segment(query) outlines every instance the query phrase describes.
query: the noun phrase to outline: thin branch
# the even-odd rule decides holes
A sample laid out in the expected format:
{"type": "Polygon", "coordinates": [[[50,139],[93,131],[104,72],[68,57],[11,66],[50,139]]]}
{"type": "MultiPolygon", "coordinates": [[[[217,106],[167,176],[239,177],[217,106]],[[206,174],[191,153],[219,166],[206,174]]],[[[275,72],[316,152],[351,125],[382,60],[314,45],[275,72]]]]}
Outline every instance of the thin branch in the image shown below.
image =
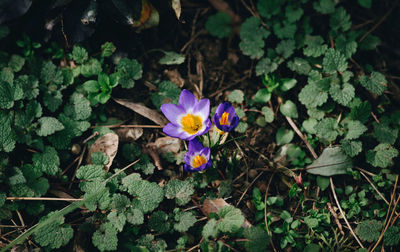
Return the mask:
{"type": "Polygon", "coordinates": [[[263,170],[258,176],[257,174],[257,176],[248,186],[242,194],[237,204],[236,203],[236,207],[237,207],[243,198],[245,194],[246,194],[248,190],[255,182],[264,172],[263,170]]]}
{"type": "Polygon", "coordinates": [[[331,190],[332,192],[336,203],[343,218],[351,233],[357,242],[360,246],[361,248],[365,248],[355,233],[348,221],[346,217],[344,212],[343,211],[339,202],[336,194],[334,185],[332,177],[330,177],[330,182],[331,190]]]}
{"type": "Polygon", "coordinates": [[[312,155],[315,160],[316,158],[317,160],[318,156],[311,145],[310,144],[307,139],[301,132],[291,118],[286,116],[286,118],[289,123],[294,130],[297,134],[303,141],[306,145],[312,155]]]}
{"type": "Polygon", "coordinates": [[[7,197],[6,200],[20,200],[37,201],[80,201],[84,199],[78,198],[80,199],[66,198],[60,198],[42,197],[7,197]]]}

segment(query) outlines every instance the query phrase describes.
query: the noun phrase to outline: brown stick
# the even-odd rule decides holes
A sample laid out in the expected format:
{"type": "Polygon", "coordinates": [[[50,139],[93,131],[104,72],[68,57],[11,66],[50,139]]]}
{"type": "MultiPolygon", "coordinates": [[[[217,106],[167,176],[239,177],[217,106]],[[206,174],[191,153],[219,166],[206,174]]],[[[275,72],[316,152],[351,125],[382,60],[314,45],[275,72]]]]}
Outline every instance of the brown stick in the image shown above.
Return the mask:
{"type": "Polygon", "coordinates": [[[286,118],[289,123],[294,130],[297,134],[303,141],[306,145],[312,155],[315,160],[316,158],[317,160],[318,156],[315,152],[311,145],[309,143],[305,136],[303,135],[291,118],[286,116],[286,118]]]}
{"type": "Polygon", "coordinates": [[[264,172],[263,170],[258,176],[257,174],[257,176],[248,186],[242,194],[237,204],[236,203],[236,207],[237,207],[243,198],[245,194],[246,194],[248,190],[255,182],[264,172]]]}
{"type": "Polygon", "coordinates": [[[79,199],[63,198],[59,198],[41,197],[7,197],[6,200],[24,200],[41,201],[80,201],[84,199],[79,199]]]}

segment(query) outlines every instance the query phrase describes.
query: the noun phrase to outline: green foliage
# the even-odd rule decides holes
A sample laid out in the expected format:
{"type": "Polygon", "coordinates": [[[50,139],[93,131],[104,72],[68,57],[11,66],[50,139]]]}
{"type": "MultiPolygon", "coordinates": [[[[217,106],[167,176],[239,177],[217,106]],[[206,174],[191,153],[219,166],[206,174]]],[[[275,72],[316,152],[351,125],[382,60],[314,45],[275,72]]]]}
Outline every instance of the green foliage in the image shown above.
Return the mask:
{"type": "Polygon", "coordinates": [[[175,52],[171,52],[163,51],[163,52],[165,55],[159,60],[159,64],[166,65],[177,65],[182,64],[185,60],[185,55],[180,54],[175,52]]]}
{"type": "Polygon", "coordinates": [[[243,91],[236,89],[237,90],[233,90],[228,96],[228,100],[232,103],[238,103],[238,104],[242,103],[244,99],[244,95],[243,91]]]}
{"type": "Polygon", "coordinates": [[[380,235],[381,230],[383,226],[384,225],[380,222],[376,220],[366,220],[357,225],[356,232],[360,239],[364,241],[373,242],[377,241],[380,235]]]}
{"type": "Polygon", "coordinates": [[[197,222],[197,220],[195,216],[192,212],[178,212],[175,216],[175,218],[174,218],[176,222],[174,225],[174,229],[179,232],[185,232],[197,222]]]}
{"type": "Polygon", "coordinates": [[[395,226],[391,226],[385,231],[384,236],[384,241],[385,245],[390,246],[395,246],[399,245],[400,241],[400,231],[399,227],[395,226]]]}
{"type": "Polygon", "coordinates": [[[64,128],[63,124],[59,122],[56,118],[50,117],[43,117],[39,119],[38,122],[40,124],[40,128],[37,130],[37,134],[40,136],[47,136],[52,134],[57,131],[63,130],[64,128]]]}
{"type": "Polygon", "coordinates": [[[193,183],[191,179],[187,179],[183,181],[174,179],[169,181],[165,187],[165,194],[166,198],[171,199],[175,198],[176,203],[181,206],[185,205],[191,200],[191,196],[194,192],[194,190],[193,183]]]}
{"type": "Polygon", "coordinates": [[[316,131],[317,136],[326,141],[329,142],[335,141],[339,134],[338,129],[338,124],[335,118],[325,118],[316,124],[314,128],[316,131]]]}
{"type": "Polygon", "coordinates": [[[261,58],[264,54],[264,50],[263,49],[265,45],[264,39],[265,39],[269,36],[270,32],[265,29],[265,28],[261,26],[261,20],[255,17],[250,17],[244,21],[240,30],[240,35],[241,41],[239,45],[244,55],[250,56],[253,59],[257,59],[261,58]]]}
{"type": "Polygon", "coordinates": [[[381,95],[383,94],[387,87],[386,80],[383,74],[382,74],[378,72],[372,72],[370,76],[369,77],[365,75],[361,76],[359,80],[362,86],[363,86],[370,92],[374,94],[381,95]]]}
{"type": "Polygon", "coordinates": [[[50,146],[45,146],[44,151],[41,153],[34,153],[32,159],[34,167],[49,175],[53,175],[53,176],[60,172],[60,167],[59,169],[60,162],[57,151],[52,147],[50,146]]]}
{"type": "Polygon", "coordinates": [[[72,58],[76,63],[81,64],[88,60],[88,53],[85,48],[78,46],[74,46],[72,52],[72,58]]]}
{"type": "Polygon", "coordinates": [[[294,132],[283,127],[282,127],[280,128],[279,128],[276,134],[276,142],[279,146],[280,145],[286,144],[291,142],[294,136],[294,132]]]}
{"type": "Polygon", "coordinates": [[[298,118],[298,113],[296,105],[291,101],[289,100],[288,99],[285,103],[280,106],[280,112],[285,116],[292,118],[298,118]]]}
{"type": "Polygon", "coordinates": [[[352,160],[344,153],[340,147],[326,147],[322,153],[311,165],[307,167],[307,172],[312,174],[324,176],[330,176],[342,174],[346,174],[347,170],[352,170],[352,160]]]}
{"type": "Polygon", "coordinates": [[[203,237],[207,239],[210,237],[216,237],[220,232],[227,233],[232,233],[237,232],[243,223],[245,219],[240,210],[234,207],[229,205],[230,206],[226,206],[219,210],[218,215],[219,219],[217,220],[212,218],[204,225],[202,233],[203,237]]]}
{"type": "Polygon", "coordinates": [[[151,96],[151,100],[152,102],[156,108],[160,108],[162,104],[168,103],[172,103],[177,104],[179,99],[179,95],[181,91],[177,86],[177,85],[172,82],[168,81],[162,81],[162,82],[158,84],[158,92],[152,94],[151,96]]]}
{"type": "Polygon", "coordinates": [[[217,14],[209,16],[205,24],[205,26],[208,32],[213,36],[221,39],[222,38],[227,37],[231,34],[232,30],[230,26],[231,20],[231,18],[227,13],[223,12],[218,12],[217,14]]]}
{"type": "Polygon", "coordinates": [[[93,245],[99,249],[100,251],[115,250],[117,249],[118,241],[116,228],[111,224],[113,223],[106,222],[108,223],[104,223],[99,227],[101,228],[97,230],[93,233],[92,240],[93,245]]]}
{"type": "Polygon", "coordinates": [[[372,150],[369,150],[366,155],[366,161],[375,167],[378,167],[385,168],[393,164],[393,163],[392,159],[398,156],[398,150],[389,144],[382,143],[378,145],[372,150]]]}
{"type": "Polygon", "coordinates": [[[121,87],[126,88],[133,88],[136,80],[140,79],[142,76],[142,68],[140,64],[134,59],[122,58],[118,63],[117,68],[117,72],[120,78],[120,81],[121,87]]]}
{"type": "Polygon", "coordinates": [[[255,71],[256,71],[256,75],[259,76],[264,74],[268,74],[273,72],[278,68],[278,64],[272,61],[271,60],[271,59],[267,57],[262,59],[257,63],[255,71]]]}
{"type": "Polygon", "coordinates": [[[265,251],[267,246],[269,243],[270,238],[264,230],[263,228],[256,226],[257,227],[252,227],[245,229],[244,234],[243,232],[244,236],[249,240],[245,243],[245,247],[247,251],[252,252],[258,252],[265,251]]]}
{"type": "Polygon", "coordinates": [[[155,211],[151,216],[148,224],[150,228],[155,230],[157,232],[163,233],[169,231],[170,229],[170,223],[166,221],[168,221],[168,216],[165,212],[161,211],[155,211]]]}
{"type": "Polygon", "coordinates": [[[324,72],[331,74],[335,73],[336,72],[344,72],[347,68],[347,62],[345,57],[338,51],[334,49],[330,48],[326,52],[322,62],[323,66],[324,72]]]}

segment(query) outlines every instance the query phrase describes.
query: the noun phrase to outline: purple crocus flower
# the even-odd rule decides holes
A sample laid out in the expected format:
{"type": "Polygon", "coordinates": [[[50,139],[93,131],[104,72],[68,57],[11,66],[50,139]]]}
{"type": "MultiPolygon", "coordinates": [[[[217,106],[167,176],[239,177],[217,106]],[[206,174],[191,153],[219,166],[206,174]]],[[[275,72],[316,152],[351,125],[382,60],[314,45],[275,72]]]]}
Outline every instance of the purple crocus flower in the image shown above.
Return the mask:
{"type": "Polygon", "coordinates": [[[227,132],[234,130],[237,126],[239,122],[239,118],[235,113],[235,108],[228,102],[224,102],[218,106],[216,112],[213,117],[213,122],[221,134],[227,132]]]}
{"type": "Polygon", "coordinates": [[[170,122],[163,128],[163,132],[167,135],[173,137],[179,138],[183,140],[191,140],[200,135],[205,134],[209,130],[211,126],[211,122],[209,118],[210,107],[210,103],[209,99],[204,99],[197,101],[196,97],[189,91],[185,89],[181,92],[178,105],[172,104],[163,104],[160,109],[166,117],[170,122]]]}
{"type": "Polygon", "coordinates": [[[208,147],[203,147],[203,145],[196,139],[192,139],[194,140],[189,141],[188,150],[184,157],[185,162],[185,166],[184,167],[186,171],[191,172],[195,172],[202,171],[210,167],[212,163],[211,159],[210,158],[210,148],[208,147]]]}

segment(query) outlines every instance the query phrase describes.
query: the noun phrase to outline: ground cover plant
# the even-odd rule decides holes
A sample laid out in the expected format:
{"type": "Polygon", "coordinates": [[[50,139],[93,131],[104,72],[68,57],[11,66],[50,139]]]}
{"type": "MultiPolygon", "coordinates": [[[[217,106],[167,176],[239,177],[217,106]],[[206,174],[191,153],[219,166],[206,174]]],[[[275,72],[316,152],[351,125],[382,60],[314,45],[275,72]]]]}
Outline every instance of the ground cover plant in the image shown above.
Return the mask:
{"type": "Polygon", "coordinates": [[[4,1],[0,9],[0,250],[89,251],[395,251],[400,246],[399,211],[399,130],[400,126],[399,51],[400,10],[398,1],[353,0],[349,1],[318,0],[152,1],[55,1],[4,1]]]}

